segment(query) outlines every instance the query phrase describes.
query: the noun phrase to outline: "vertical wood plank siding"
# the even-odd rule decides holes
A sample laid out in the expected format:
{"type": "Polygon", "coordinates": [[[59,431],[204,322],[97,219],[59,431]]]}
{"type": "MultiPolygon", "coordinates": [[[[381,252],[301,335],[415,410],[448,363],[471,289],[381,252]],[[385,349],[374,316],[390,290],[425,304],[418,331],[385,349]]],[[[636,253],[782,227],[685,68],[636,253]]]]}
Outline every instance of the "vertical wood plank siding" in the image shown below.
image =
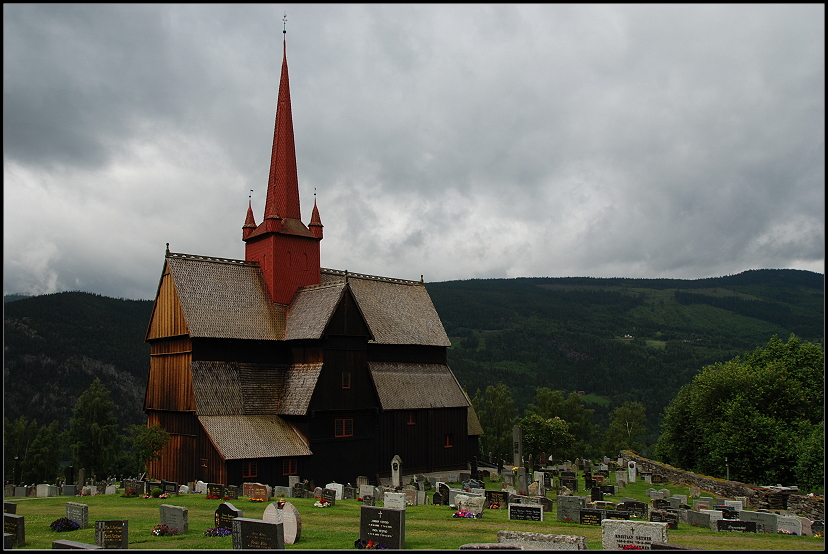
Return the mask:
{"type": "MultiPolygon", "coordinates": [[[[206,432],[199,425],[198,434],[198,443],[197,478],[206,482],[229,484],[226,463],[213,444],[206,432]]],[[[193,448],[193,452],[196,453],[196,448],[193,448]]]]}
{"type": "Polygon", "coordinates": [[[153,411],[149,411],[147,425],[159,424],[170,432],[171,437],[170,441],[162,451],[160,459],[153,461],[149,464],[149,476],[154,479],[162,479],[174,481],[180,483],[187,483],[196,473],[196,433],[198,426],[197,420],[193,414],[177,413],[168,413],[153,411]]]}
{"type": "Polygon", "coordinates": [[[174,283],[167,266],[165,268],[158,294],[153,308],[153,312],[147,335],[147,340],[185,335],[189,334],[188,328],[174,283]]]}
{"type": "Polygon", "coordinates": [[[196,411],[192,383],[192,373],[191,366],[192,356],[190,340],[186,338],[152,341],[151,348],[150,368],[144,410],[196,411]]]}

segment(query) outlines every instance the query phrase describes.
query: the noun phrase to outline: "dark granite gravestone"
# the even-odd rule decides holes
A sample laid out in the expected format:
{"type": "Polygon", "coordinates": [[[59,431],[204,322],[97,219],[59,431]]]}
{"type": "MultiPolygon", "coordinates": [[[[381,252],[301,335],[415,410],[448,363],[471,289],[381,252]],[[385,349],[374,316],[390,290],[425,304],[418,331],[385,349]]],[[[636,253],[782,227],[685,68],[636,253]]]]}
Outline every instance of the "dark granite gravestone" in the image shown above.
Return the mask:
{"type": "Polygon", "coordinates": [[[637,518],[643,519],[648,517],[649,508],[647,504],[643,502],[633,500],[624,502],[615,507],[619,510],[626,510],[632,513],[630,514],[637,518]]]}
{"type": "Polygon", "coordinates": [[[629,520],[630,518],[631,512],[624,510],[605,510],[604,518],[608,519],[629,520]]]}
{"type": "Polygon", "coordinates": [[[500,507],[504,507],[508,505],[510,493],[508,491],[504,491],[486,490],[485,494],[486,498],[486,502],[488,506],[496,504],[500,507]]]}
{"type": "Polygon", "coordinates": [[[169,496],[178,496],[179,485],[178,483],[169,481],[161,480],[161,486],[163,493],[165,493],[169,496]]]}
{"type": "Polygon", "coordinates": [[[593,525],[600,526],[602,519],[605,519],[605,510],[581,509],[579,515],[579,523],[585,525],[593,525]]]}
{"type": "Polygon", "coordinates": [[[355,499],[356,497],[356,490],[354,487],[346,486],[347,487],[343,487],[343,499],[355,499]]]}
{"type": "Polygon", "coordinates": [[[591,492],[591,500],[594,501],[603,501],[603,493],[600,489],[599,487],[592,487],[591,492]]]}
{"type": "Polygon", "coordinates": [[[63,485],[62,490],[62,495],[67,496],[75,496],[77,493],[77,486],[73,484],[71,485],[65,484],[67,485],[63,485]]]}
{"type": "Polygon", "coordinates": [[[719,505],[712,507],[712,509],[722,512],[722,517],[725,519],[738,519],[740,510],[737,510],[729,506],[719,505]]]}
{"type": "Polygon", "coordinates": [[[249,518],[238,517],[232,519],[232,539],[233,549],[284,549],[284,531],[282,522],[271,522],[249,518]]]}
{"type": "Polygon", "coordinates": [[[757,527],[757,523],[752,521],[746,521],[726,519],[721,519],[716,522],[717,530],[721,532],[726,531],[731,532],[756,533],[757,527]]]}
{"type": "Polygon", "coordinates": [[[442,482],[438,484],[438,491],[442,500],[441,505],[449,505],[449,500],[450,494],[449,487],[444,483],[442,482]]]}
{"type": "Polygon", "coordinates": [[[330,506],[334,506],[336,501],[336,489],[326,489],[328,488],[322,490],[321,494],[321,498],[327,500],[330,506]]]}
{"type": "Polygon", "coordinates": [[[508,520],[544,521],[543,513],[544,514],[543,506],[538,504],[537,505],[527,504],[518,504],[510,503],[508,506],[508,520]]]}
{"type": "Polygon", "coordinates": [[[162,504],[159,509],[160,524],[165,524],[172,529],[177,529],[181,534],[188,533],[188,508],[185,507],[162,504]]]}
{"type": "Polygon", "coordinates": [[[557,515],[558,521],[567,521],[580,522],[580,510],[585,507],[585,497],[575,496],[558,496],[557,499],[558,506],[557,515]]]}
{"type": "Polygon", "coordinates": [[[224,487],[222,484],[212,483],[207,483],[207,489],[206,496],[214,496],[219,498],[223,498],[225,496],[224,491],[224,487]]]}
{"type": "Polygon", "coordinates": [[[128,549],[128,520],[99,520],[95,522],[95,544],[103,548],[111,548],[128,549]]]}
{"type": "Polygon", "coordinates": [[[233,500],[238,499],[238,486],[236,485],[230,485],[225,489],[224,494],[225,497],[226,495],[229,499],[233,500]]]}
{"type": "Polygon", "coordinates": [[[137,480],[132,483],[135,491],[138,496],[143,496],[148,494],[146,487],[146,482],[139,480],[137,480]]]}
{"type": "Polygon", "coordinates": [[[669,512],[662,510],[652,510],[650,513],[650,522],[663,522],[668,524],[668,529],[673,530],[678,529],[678,514],[673,512],[669,512]]]}
{"type": "Polygon", "coordinates": [[[14,537],[13,542],[15,548],[20,548],[26,545],[25,536],[25,521],[24,516],[14,514],[4,513],[4,533],[10,534],[14,537]]]}
{"type": "Polygon", "coordinates": [[[405,510],[368,506],[362,505],[360,509],[360,539],[367,542],[371,541],[378,545],[393,549],[403,549],[405,545],[405,510]]]}
{"type": "Polygon", "coordinates": [[[229,502],[224,502],[216,509],[214,517],[215,527],[232,530],[232,519],[239,517],[243,517],[243,511],[236,508],[229,502]]]}
{"type": "Polygon", "coordinates": [[[578,491],[578,482],[576,478],[562,477],[561,476],[560,481],[562,487],[565,487],[571,491],[576,492],[578,491]]]}
{"type": "Polygon", "coordinates": [[[816,520],[812,522],[811,527],[812,535],[814,536],[821,533],[824,537],[824,521],[820,520],[816,520]]]}
{"type": "MultiPolygon", "coordinates": [[[[367,495],[363,496],[363,505],[368,506],[374,506],[375,504],[375,500],[373,495],[367,495]]],[[[439,497],[439,493],[435,493],[435,497],[439,497]]],[[[439,501],[434,503],[439,504],[439,501]]]]}
{"type": "Polygon", "coordinates": [[[656,510],[662,510],[666,508],[670,508],[671,506],[669,500],[655,498],[652,502],[653,508],[656,510]]]}
{"type": "Polygon", "coordinates": [[[17,504],[13,502],[4,502],[4,513],[16,514],[16,512],[17,504]]]}
{"type": "Polygon", "coordinates": [[[739,519],[743,521],[750,521],[756,523],[756,532],[762,534],[766,533],[777,534],[778,530],[778,518],[777,514],[742,510],[739,515],[739,519]]]}
{"type": "Polygon", "coordinates": [[[305,490],[304,483],[299,482],[294,484],[293,489],[292,498],[305,498],[305,490]]]}
{"type": "Polygon", "coordinates": [[[695,527],[710,528],[710,514],[690,510],[692,511],[687,511],[688,525],[695,527]]]}
{"type": "Polygon", "coordinates": [[[80,527],[80,529],[84,529],[88,527],[88,505],[74,502],[67,502],[65,507],[66,513],[66,518],[77,523],[80,527]]]}

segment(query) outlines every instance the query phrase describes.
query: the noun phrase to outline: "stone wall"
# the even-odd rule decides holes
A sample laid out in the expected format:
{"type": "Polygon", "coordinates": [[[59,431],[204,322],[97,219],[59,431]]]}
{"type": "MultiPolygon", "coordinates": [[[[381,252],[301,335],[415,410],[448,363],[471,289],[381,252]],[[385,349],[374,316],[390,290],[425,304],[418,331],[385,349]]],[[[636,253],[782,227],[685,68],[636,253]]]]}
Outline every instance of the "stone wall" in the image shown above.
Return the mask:
{"type": "Polygon", "coordinates": [[[783,493],[776,490],[697,474],[638,456],[626,450],[623,454],[625,463],[630,460],[635,461],[639,472],[650,472],[660,475],[667,481],[683,485],[694,485],[707,492],[719,497],[732,498],[739,496],[747,497],[748,506],[753,509],[787,510],[810,519],[824,521],[824,497],[795,494],[783,493]]]}

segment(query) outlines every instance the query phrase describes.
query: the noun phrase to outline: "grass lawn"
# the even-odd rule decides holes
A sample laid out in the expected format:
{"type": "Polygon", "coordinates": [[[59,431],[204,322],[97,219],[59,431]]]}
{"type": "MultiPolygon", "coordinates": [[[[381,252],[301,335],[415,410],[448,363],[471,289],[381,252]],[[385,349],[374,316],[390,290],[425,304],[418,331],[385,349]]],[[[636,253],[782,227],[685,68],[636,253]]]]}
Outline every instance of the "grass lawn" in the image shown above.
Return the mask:
{"type": "MultiPolygon", "coordinates": [[[[129,549],[232,549],[232,537],[204,537],[203,532],[214,524],[213,515],[221,500],[208,500],[201,494],[189,494],[163,499],[123,498],[118,495],[101,495],[89,497],[5,498],[17,503],[17,514],[25,516],[26,548],[51,549],[51,541],[65,539],[94,544],[94,521],[106,519],[129,519],[129,549]],[[155,537],[150,531],[159,521],[159,507],[162,503],[188,507],[190,533],[174,537],[155,537]],[[69,532],[53,532],[49,526],[52,521],[65,516],[66,501],[88,504],[90,528],[69,532]]],[[[410,549],[456,549],[467,543],[496,542],[497,530],[509,530],[586,536],[589,549],[601,549],[601,527],[559,522],[554,511],[545,514],[544,522],[508,521],[506,509],[485,510],[482,519],[452,518],[454,511],[448,506],[409,506],[406,511],[406,533],[405,548],[410,549]]],[[[331,508],[314,508],[315,499],[287,499],[299,510],[302,520],[301,540],[295,545],[285,545],[289,549],[352,549],[359,534],[360,501],[354,500],[340,500],[331,508]]],[[[680,524],[679,529],[667,532],[671,543],[708,549],[732,550],[824,550],[824,539],[803,536],[720,533],[680,524]]],[[[245,498],[230,502],[244,513],[244,517],[260,519],[268,503],[254,503],[245,498]]],[[[647,501],[646,490],[653,486],[641,481],[627,486],[620,495],[647,501]]],[[[676,494],[689,494],[688,487],[657,485],[676,494]]],[[[486,487],[499,490],[499,483],[488,483],[486,487]]]]}

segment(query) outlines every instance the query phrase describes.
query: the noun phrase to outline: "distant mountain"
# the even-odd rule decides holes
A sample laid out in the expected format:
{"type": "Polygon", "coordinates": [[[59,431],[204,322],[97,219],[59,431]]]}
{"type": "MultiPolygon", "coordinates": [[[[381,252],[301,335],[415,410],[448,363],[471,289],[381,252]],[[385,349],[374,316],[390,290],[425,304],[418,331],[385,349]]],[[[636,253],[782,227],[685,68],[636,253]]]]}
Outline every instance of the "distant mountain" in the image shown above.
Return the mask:
{"type": "Polygon", "coordinates": [[[641,401],[646,407],[653,436],[657,435],[660,412],[705,364],[732,359],[765,344],[775,333],[785,340],[792,333],[809,342],[824,343],[824,275],[798,270],[754,270],[730,276],[702,279],[544,278],[484,279],[430,283],[428,289],[452,341],[448,354],[451,368],[470,394],[501,382],[509,385],[517,407],[522,408],[533,401],[536,387],[589,392],[611,400],[608,406],[592,405],[600,419],[606,420],[609,410],[627,400],[641,401]]]}
{"type": "Polygon", "coordinates": [[[77,399],[89,386],[96,377],[110,390],[116,416],[121,425],[143,422],[142,406],[149,365],[149,346],[143,342],[152,308],[152,301],[139,301],[110,298],[83,292],[64,292],[54,294],[22,298],[4,303],[4,416],[12,420],[22,415],[43,425],[57,419],[64,427],[68,422],[77,399]]]}
{"type": "MultiPolygon", "coordinates": [[[[533,400],[536,387],[588,392],[584,399],[601,401],[589,407],[596,409],[597,423],[605,425],[609,410],[627,400],[641,401],[646,406],[653,438],[657,432],[660,413],[675,395],[704,365],[731,358],[764,345],[774,333],[785,339],[793,332],[805,341],[824,343],[824,276],[799,270],[755,270],[725,277],[693,280],[667,279],[539,278],[479,279],[426,284],[453,344],[448,353],[450,366],[471,395],[499,382],[509,385],[520,413],[533,400]]],[[[144,340],[153,302],[116,299],[83,292],[66,292],[4,301],[4,415],[12,420],[23,415],[42,424],[57,419],[65,426],[78,397],[97,376],[111,392],[121,425],[143,421],[142,405],[149,365],[149,347],[144,340]]]]}

